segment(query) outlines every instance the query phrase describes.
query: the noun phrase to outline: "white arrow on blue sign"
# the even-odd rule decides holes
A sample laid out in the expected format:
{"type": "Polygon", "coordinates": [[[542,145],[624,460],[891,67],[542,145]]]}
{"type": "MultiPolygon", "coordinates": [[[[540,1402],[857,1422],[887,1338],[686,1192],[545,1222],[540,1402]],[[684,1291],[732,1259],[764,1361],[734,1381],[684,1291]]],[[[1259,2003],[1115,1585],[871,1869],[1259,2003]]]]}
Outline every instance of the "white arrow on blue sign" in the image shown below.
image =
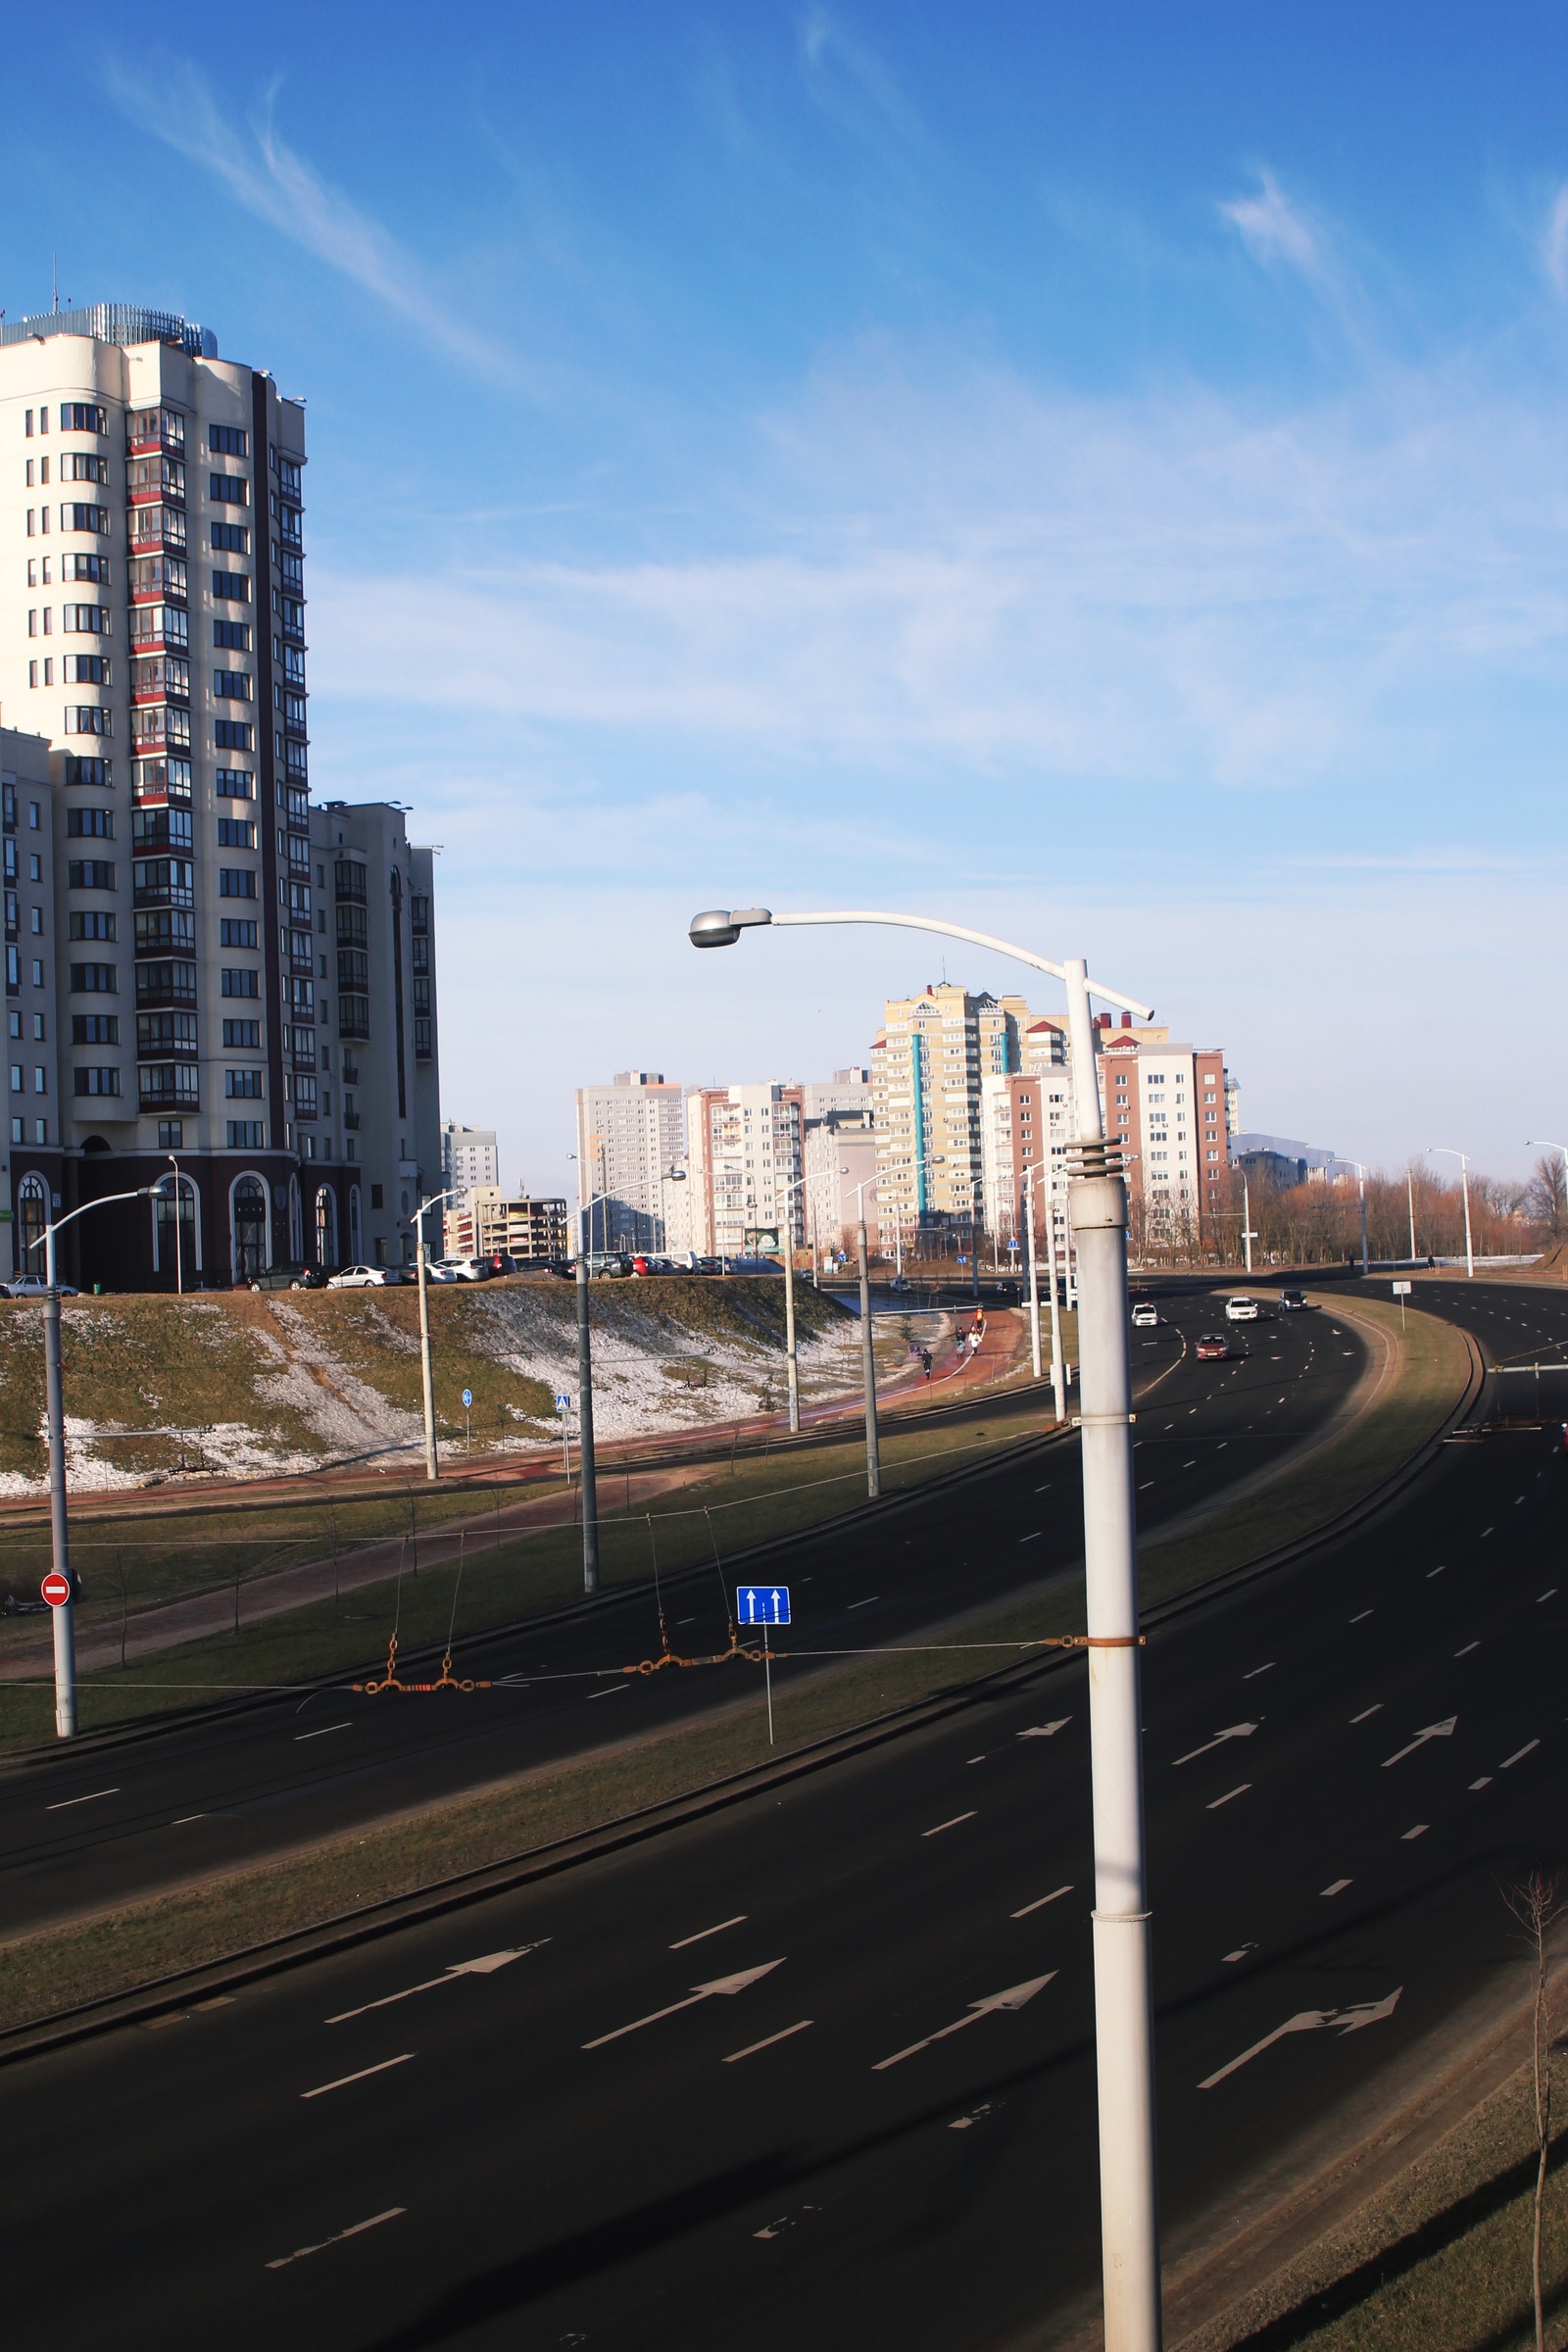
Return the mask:
{"type": "Polygon", "coordinates": [[[744,1624],[765,1624],[786,1625],[790,1623],[790,1594],[788,1587],[739,1588],[737,1592],[737,1619],[744,1624]]]}
{"type": "Polygon", "coordinates": [[[555,1402],[558,1411],[564,1412],[569,1409],[570,1397],[568,1393],[557,1393],[555,1402]]]}
{"type": "Polygon", "coordinates": [[[462,1401],[466,1409],[471,1407],[472,1399],[471,1390],[465,1388],[462,1393],[462,1401]]]}

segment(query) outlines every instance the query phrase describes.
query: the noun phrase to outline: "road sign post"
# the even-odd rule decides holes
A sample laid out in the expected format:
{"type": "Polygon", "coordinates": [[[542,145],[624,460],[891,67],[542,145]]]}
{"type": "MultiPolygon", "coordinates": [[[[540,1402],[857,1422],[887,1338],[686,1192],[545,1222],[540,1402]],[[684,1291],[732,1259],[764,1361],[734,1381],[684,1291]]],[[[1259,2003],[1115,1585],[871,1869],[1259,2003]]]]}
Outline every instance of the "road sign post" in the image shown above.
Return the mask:
{"type": "Polygon", "coordinates": [[[569,1441],[569,1423],[567,1418],[570,1404],[569,1393],[557,1393],[555,1399],[556,1408],[562,1423],[564,1449],[564,1473],[569,1485],[570,1473],[569,1441]]]}
{"type": "MultiPolygon", "coordinates": [[[[741,1587],[737,1592],[737,1621],[742,1624],[769,1626],[790,1624],[790,1592],[786,1586],[741,1587]]],[[[764,1632],[763,1653],[767,1708],[769,1746],[774,1745],[774,1734],[770,1675],[771,1648],[764,1632]]]]}
{"type": "Polygon", "coordinates": [[[466,1387],[462,1392],[462,1397],[466,1418],[466,1457],[471,1454],[471,1427],[470,1412],[472,1401],[472,1391],[466,1387]]]}
{"type": "Polygon", "coordinates": [[[1409,1279],[1396,1279],[1393,1283],[1393,1294],[1400,1300],[1401,1332],[1405,1329],[1405,1298],[1412,1294],[1413,1285],[1409,1279]]]}
{"type": "Polygon", "coordinates": [[[52,1571],[41,1581],[40,1590],[42,1598],[53,1608],[60,1608],[69,1603],[72,1597],[72,1587],[68,1577],[52,1571]]]}

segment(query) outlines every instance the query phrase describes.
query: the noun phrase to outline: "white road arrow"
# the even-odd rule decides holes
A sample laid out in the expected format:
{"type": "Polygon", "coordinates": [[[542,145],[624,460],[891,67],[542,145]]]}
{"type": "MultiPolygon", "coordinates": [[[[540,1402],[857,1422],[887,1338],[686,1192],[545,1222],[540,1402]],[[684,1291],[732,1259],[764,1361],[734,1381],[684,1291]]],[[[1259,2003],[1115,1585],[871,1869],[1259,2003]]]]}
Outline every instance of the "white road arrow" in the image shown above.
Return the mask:
{"type": "Polygon", "coordinates": [[[1061,1718],[1040,1726],[1030,1727],[1021,1731],[1016,1735],[1019,1740],[1052,1738],[1069,1723],[1072,1718],[1061,1718]]]}
{"type": "Polygon", "coordinates": [[[1209,2090],[1289,2034],[1319,2030],[1338,2030],[1343,2035],[1390,2018],[1400,1996],[1402,1985],[1380,2001],[1357,2004],[1335,2010],[1299,2012],[1199,2084],[1200,2089],[1209,2090]]]}
{"type": "Polygon", "coordinates": [[[1229,1741],[1239,1738],[1250,1738],[1260,1726],[1256,1723],[1248,1722],[1219,1731],[1209,1742],[1174,1761],[1178,1766],[1195,1759],[1229,1741]]]}
{"type": "Polygon", "coordinates": [[[709,1982],[693,1988],[687,1997],[621,2027],[581,2046],[586,2050],[595,2049],[713,1996],[732,1996],[746,1989],[783,1963],[780,1959],[709,1982]]]}
{"type": "Polygon", "coordinates": [[[1396,1764],[1433,1739],[1452,1737],[1458,1720],[1456,1716],[1442,1721],[1419,1731],[1407,1745],[1384,1761],[1383,1769],[1396,1764]]]}
{"type": "Polygon", "coordinates": [[[1026,2005],[1058,1972],[1051,1972],[971,2003],[967,2014],[934,2034],[876,2063],[871,2071],[885,2071],[917,2053],[978,2022],[982,2017],[1001,2011],[1016,2011],[1026,2005]]]}
{"type": "Polygon", "coordinates": [[[466,1976],[485,1976],[495,1973],[514,1960],[542,1947],[551,1938],[543,1938],[538,1942],[508,1948],[467,1961],[451,1965],[445,1974],[329,2018],[323,2022],[333,2025],[398,2002],[421,1992],[455,1983],[466,1976]]]}

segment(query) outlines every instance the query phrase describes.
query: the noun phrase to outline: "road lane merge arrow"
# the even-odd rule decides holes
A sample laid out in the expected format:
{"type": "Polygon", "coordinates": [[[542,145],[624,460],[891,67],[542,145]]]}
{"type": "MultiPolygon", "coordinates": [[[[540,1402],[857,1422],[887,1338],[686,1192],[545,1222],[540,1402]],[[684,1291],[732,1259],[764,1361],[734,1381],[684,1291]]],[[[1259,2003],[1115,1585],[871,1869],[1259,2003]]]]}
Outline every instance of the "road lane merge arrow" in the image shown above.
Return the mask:
{"type": "Polygon", "coordinates": [[[1386,1769],[1397,1763],[1433,1739],[1452,1737],[1456,1727],[1457,1715],[1420,1730],[1406,1745],[1395,1754],[1385,1760],[1382,1768],[1386,1769]]]}
{"type": "Polygon", "coordinates": [[[917,2053],[978,2022],[982,2017],[1001,2011],[1016,2011],[1026,2005],[1059,1972],[1051,1972],[971,2003],[965,2015],[930,2035],[874,2064],[872,2071],[885,2071],[917,2053]]]}
{"type": "Polygon", "coordinates": [[[1210,1741],[1175,1760],[1177,1766],[1196,1759],[1230,1740],[1241,1738],[1250,1738],[1259,1727],[1258,1723],[1248,1722],[1219,1731],[1210,1741]]]}
{"type": "Polygon", "coordinates": [[[778,1959],[695,1986],[688,1996],[581,2045],[584,2050],[596,2049],[713,1996],[732,1996],[746,1989],[782,1964],[784,1960],[778,1959]]]}
{"type": "Polygon", "coordinates": [[[1298,2012],[1199,2084],[1199,2089],[1209,2090],[1289,2034],[1319,2030],[1336,2030],[1344,2035],[1391,2018],[1402,1991],[1402,1985],[1380,2001],[1357,2004],[1338,2009],[1298,2012]]]}

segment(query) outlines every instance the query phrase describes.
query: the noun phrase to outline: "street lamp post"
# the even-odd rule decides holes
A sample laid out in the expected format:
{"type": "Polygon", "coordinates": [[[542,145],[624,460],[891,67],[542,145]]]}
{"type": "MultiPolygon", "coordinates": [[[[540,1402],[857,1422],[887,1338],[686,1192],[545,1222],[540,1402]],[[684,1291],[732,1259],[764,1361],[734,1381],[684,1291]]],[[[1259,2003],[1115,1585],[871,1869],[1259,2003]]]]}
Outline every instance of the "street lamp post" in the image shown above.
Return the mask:
{"type": "MultiPolygon", "coordinates": [[[[426,1481],[435,1482],[440,1475],[433,1405],[433,1379],[427,1293],[427,1259],[423,1220],[428,1211],[457,1197],[464,1188],[456,1187],[421,1201],[413,1221],[416,1243],[416,1274],[420,1338],[421,1381],[426,1481]]],[[[477,1255],[477,1212],[473,1216],[475,1251],[477,1255]]]]}
{"type": "Polygon", "coordinates": [[[863,1205],[864,1189],[875,1189],[877,1181],[873,1175],[853,1188],[857,1200],[857,1239],[861,1333],[862,1376],[864,1402],[867,1494],[873,1501],[881,1496],[881,1482],[874,1355],[874,1339],[869,1288],[867,1233],[863,1205]]]}
{"type": "MultiPolygon", "coordinates": [[[[1051,1334],[1051,1371],[1054,1419],[1058,1425],[1065,1419],[1065,1386],[1054,1237],[1054,1192],[1047,1170],[1046,1217],[1051,1334]]],[[[1025,1182],[1028,1204],[1028,1235],[1030,1281],[1032,1354],[1035,1378],[1041,1377],[1041,1357],[1033,1178],[1042,1171],[1034,1166],[1026,1171],[1025,1182]]]]}
{"type": "Polygon", "coordinates": [[[70,1565],[60,1306],[57,1273],[56,1235],[62,1228],[91,1208],[155,1195],[155,1185],[88,1201],[44,1228],[46,1289],[43,1301],[52,1571],[67,1582],[71,1597],[52,1609],[55,1674],[57,1737],[73,1738],[77,1730],[74,1628],[75,1585],[70,1565]]]}
{"type": "Polygon", "coordinates": [[[1258,1238],[1250,1226],[1250,1191],[1248,1179],[1244,1172],[1244,1195],[1243,1233],[1246,1272],[1250,1277],[1252,1272],[1252,1256],[1251,1246],[1254,1239],[1258,1238]]]}
{"type": "MultiPolygon", "coordinates": [[[[177,1159],[172,1152],[167,1155],[174,1172],[175,1205],[176,1294],[182,1298],[182,1220],[180,1212],[180,1187],[182,1183],[190,1185],[194,1210],[197,1195],[195,1179],[179,1170],[177,1159]]],[[[157,1193],[166,1179],[161,1179],[152,1190],[157,1193]]]]}
{"type": "MultiPolygon", "coordinates": [[[[1416,1231],[1413,1199],[1413,1172],[1407,1167],[1407,1200],[1409,1230],[1410,1257],[1413,1266],[1416,1258],[1416,1231]]],[[[1565,1153],[1565,1168],[1568,1168],[1568,1153],[1565,1153]]]]}
{"type": "Polygon", "coordinates": [[[1356,1167],[1358,1180],[1361,1270],[1363,1280],[1368,1278],[1369,1271],[1365,1177],[1365,1169],[1363,1164],[1353,1159],[1346,1163],[1356,1167]]]}
{"type": "MultiPolygon", "coordinates": [[[[1081,1416],[1095,1860],[1094,1936],[1105,2352],[1159,2352],[1160,2287],[1154,2135],[1151,1948],[1145,1855],[1135,1528],[1126,1288],[1126,1192],[1118,1153],[1104,1138],[1097,1078],[1089,979],[1082,958],[1056,964],[1009,943],[934,918],[861,912],[782,915],[757,908],[699,914],[690,927],[695,946],[728,946],[749,926],[868,922],[940,933],[1005,956],[1059,978],[1066,989],[1078,1128],[1068,1207],[1078,1250],[1081,1416]]],[[[1097,983],[1096,993],[1145,1021],[1151,1008],[1097,983]]],[[[861,1223],[862,1313],[868,1305],[862,1218],[861,1223]]]]}
{"type": "Polygon", "coordinates": [[[611,1196],[596,1195],[579,1208],[579,1244],[575,1269],[579,1396],[579,1466],[583,1518],[583,1589],[590,1597],[600,1591],[600,1570],[595,1440],[594,1436],[589,1298],[588,1247],[583,1220],[590,1220],[585,1230],[590,1235],[593,1208],[611,1196]]]}
{"type": "Polygon", "coordinates": [[[1468,1187],[1468,1155],[1452,1147],[1427,1147],[1429,1153],[1439,1153],[1460,1157],[1461,1163],[1462,1189],[1466,1249],[1467,1279],[1474,1279],[1474,1259],[1468,1187]]]}

